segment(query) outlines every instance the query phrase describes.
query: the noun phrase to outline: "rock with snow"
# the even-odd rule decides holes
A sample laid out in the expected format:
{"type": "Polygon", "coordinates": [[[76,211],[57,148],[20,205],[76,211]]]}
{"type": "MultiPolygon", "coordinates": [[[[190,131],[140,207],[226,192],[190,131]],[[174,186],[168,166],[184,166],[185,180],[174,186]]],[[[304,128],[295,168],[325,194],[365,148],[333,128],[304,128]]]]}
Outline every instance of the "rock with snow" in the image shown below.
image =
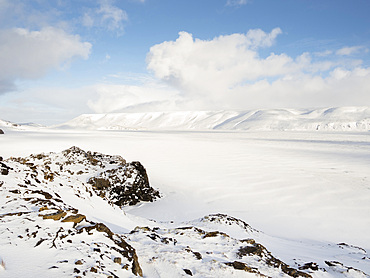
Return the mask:
{"type": "MultiPolygon", "coordinates": [[[[123,178],[127,169],[132,170],[131,176],[136,181],[142,179],[139,173],[119,156],[110,156],[97,153],[86,152],[76,147],[72,147],[64,152],[34,155],[24,158],[11,158],[1,162],[0,189],[1,193],[0,234],[2,264],[8,277],[23,277],[28,273],[33,273],[39,277],[64,277],[76,274],[83,276],[106,277],[129,277],[130,273],[136,276],[143,276],[135,249],[126,241],[124,237],[111,231],[105,224],[89,220],[86,216],[80,213],[78,208],[71,205],[71,203],[77,205],[84,202],[93,205],[91,201],[96,194],[94,189],[85,181],[88,176],[114,169],[116,174],[122,171],[120,177],[122,182],[119,186],[132,186],[131,181],[123,178]],[[16,265],[15,261],[23,261],[21,269],[16,265]],[[76,174],[77,170],[85,172],[76,174]],[[78,201],[70,202],[71,198],[78,201]]],[[[130,198],[140,201],[130,192],[130,198]]],[[[150,186],[142,182],[139,186],[150,186]]],[[[104,196],[107,203],[112,201],[104,196]]],[[[106,222],[110,220],[107,214],[106,222]]]]}
{"type": "Polygon", "coordinates": [[[4,132],[1,128],[0,130],[0,134],[4,134],[4,132]]]}

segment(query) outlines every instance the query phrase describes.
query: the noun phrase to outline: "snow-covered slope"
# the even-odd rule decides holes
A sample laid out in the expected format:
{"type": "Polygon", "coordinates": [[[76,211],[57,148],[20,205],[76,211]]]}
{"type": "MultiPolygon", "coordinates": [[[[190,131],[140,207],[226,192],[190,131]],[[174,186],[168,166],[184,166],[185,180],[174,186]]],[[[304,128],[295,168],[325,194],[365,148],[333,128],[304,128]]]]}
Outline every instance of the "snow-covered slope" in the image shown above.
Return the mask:
{"type": "Polygon", "coordinates": [[[7,131],[24,130],[35,130],[46,127],[44,126],[39,124],[31,123],[26,123],[18,124],[3,120],[0,119],[0,129],[5,133],[9,132],[7,131]]]}
{"type": "Polygon", "coordinates": [[[370,257],[365,249],[344,243],[334,244],[285,240],[268,236],[254,229],[244,221],[224,214],[211,214],[195,220],[180,223],[151,221],[122,212],[122,207],[144,201],[153,201],[160,196],[157,191],[149,186],[149,179],[143,166],[138,162],[127,163],[122,157],[83,151],[75,146],[60,153],[46,153],[19,158],[0,159],[0,277],[132,277],[136,276],[153,277],[360,277],[366,278],[370,268],[370,257]],[[302,254],[287,263],[268,251],[270,245],[302,254]]]}
{"type": "Polygon", "coordinates": [[[199,111],[177,112],[122,113],[102,114],[84,114],[59,126],[59,128],[73,128],[107,130],[293,130],[297,131],[312,130],[341,131],[370,131],[370,107],[342,107],[340,108],[331,108],[311,110],[278,109],[268,110],[238,111],[199,111]]]}

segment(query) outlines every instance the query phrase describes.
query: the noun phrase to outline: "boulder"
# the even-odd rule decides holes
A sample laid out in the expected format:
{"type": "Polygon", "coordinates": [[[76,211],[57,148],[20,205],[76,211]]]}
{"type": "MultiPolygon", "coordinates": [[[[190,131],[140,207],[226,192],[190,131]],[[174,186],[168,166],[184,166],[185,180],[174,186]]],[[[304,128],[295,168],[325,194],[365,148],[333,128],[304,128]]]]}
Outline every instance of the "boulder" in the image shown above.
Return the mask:
{"type": "Polygon", "coordinates": [[[0,130],[0,134],[4,134],[4,132],[1,128],[0,130]]]}

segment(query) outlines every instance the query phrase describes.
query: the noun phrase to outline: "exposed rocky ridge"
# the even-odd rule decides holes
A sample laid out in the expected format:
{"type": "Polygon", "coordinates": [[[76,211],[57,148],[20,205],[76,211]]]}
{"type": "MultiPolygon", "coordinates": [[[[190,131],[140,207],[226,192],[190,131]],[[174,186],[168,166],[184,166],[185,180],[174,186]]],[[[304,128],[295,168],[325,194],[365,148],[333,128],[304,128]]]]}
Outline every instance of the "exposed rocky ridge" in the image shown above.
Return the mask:
{"type": "Polygon", "coordinates": [[[114,233],[102,223],[98,223],[88,220],[85,215],[78,213],[78,209],[65,202],[59,193],[66,188],[81,200],[97,195],[103,198],[109,203],[120,206],[134,204],[143,201],[152,201],[159,197],[159,192],[150,187],[148,178],[144,167],[138,162],[127,163],[122,157],[86,152],[75,146],[58,154],[54,153],[33,155],[25,158],[11,158],[5,161],[0,160],[0,185],[1,197],[0,232],[1,246],[22,246],[27,249],[41,246],[49,248],[56,260],[50,264],[51,274],[59,277],[73,273],[85,276],[89,273],[101,274],[105,277],[120,277],[119,272],[131,270],[133,274],[142,276],[142,271],[134,248],[124,240],[123,236],[114,233]],[[84,181],[93,179],[95,175],[106,177],[110,185],[103,188],[97,188],[84,181]],[[78,254],[75,260],[65,259],[70,252],[78,254]],[[75,266],[75,261],[81,262],[75,266]],[[11,226],[17,228],[7,229],[11,226]]]}
{"type": "Polygon", "coordinates": [[[227,234],[219,231],[208,231],[192,226],[170,229],[166,229],[143,227],[138,227],[130,233],[129,237],[131,242],[141,242],[150,241],[145,245],[149,246],[152,245],[151,250],[140,250],[139,255],[143,260],[146,259],[152,262],[160,258],[154,257],[150,257],[154,249],[157,252],[166,252],[168,263],[185,258],[187,263],[186,273],[192,276],[198,272],[197,265],[204,264],[208,264],[209,273],[210,277],[217,277],[217,272],[212,270],[225,269],[225,276],[234,274],[241,271],[254,274],[258,277],[312,277],[310,274],[293,268],[273,256],[263,245],[256,243],[253,238],[239,240],[231,237],[227,234]]]}
{"type": "MultiPolygon", "coordinates": [[[[72,181],[80,186],[73,186],[78,196],[79,187],[89,192],[91,197],[93,192],[111,203],[119,206],[130,205],[134,205],[141,201],[152,201],[160,197],[159,192],[151,187],[145,169],[140,162],[135,162],[127,163],[121,156],[111,156],[95,152],[85,151],[77,147],[72,147],[60,153],[40,154],[34,155],[24,158],[10,158],[8,162],[16,163],[23,171],[25,175],[24,182],[32,185],[34,183],[51,183],[59,181],[59,186],[71,186],[72,181]]],[[[1,168],[6,172],[8,166],[1,168]]]]}
{"type": "MultiPolygon", "coordinates": [[[[151,189],[145,169],[139,162],[128,163],[121,157],[83,151],[75,146],[61,153],[54,153],[34,155],[24,158],[11,158],[4,161],[0,160],[0,276],[19,266],[11,265],[11,254],[16,257],[24,272],[31,271],[40,277],[132,277],[136,276],[155,277],[304,277],[369,277],[366,273],[337,260],[329,258],[323,263],[319,261],[299,261],[292,266],[272,254],[258,239],[261,233],[242,220],[223,214],[211,214],[199,219],[175,226],[169,223],[149,222],[150,226],[142,226],[138,221],[138,227],[126,233],[118,233],[109,228],[110,215],[106,213],[105,223],[93,221],[80,210],[87,204],[91,208],[99,199],[117,208],[134,202],[143,201],[142,195],[158,199],[158,191],[151,189]],[[37,265],[27,265],[27,256],[39,257],[37,265]],[[121,194],[129,194],[129,199],[120,199],[117,191],[112,190],[117,184],[121,194]],[[237,238],[229,234],[230,230],[242,232],[245,237],[237,238]],[[145,194],[141,192],[135,197],[135,191],[129,188],[146,188],[145,194]]],[[[331,247],[350,254],[356,254],[358,260],[370,261],[365,249],[343,243],[331,247]]],[[[8,275],[6,277],[20,277],[8,275]]]]}

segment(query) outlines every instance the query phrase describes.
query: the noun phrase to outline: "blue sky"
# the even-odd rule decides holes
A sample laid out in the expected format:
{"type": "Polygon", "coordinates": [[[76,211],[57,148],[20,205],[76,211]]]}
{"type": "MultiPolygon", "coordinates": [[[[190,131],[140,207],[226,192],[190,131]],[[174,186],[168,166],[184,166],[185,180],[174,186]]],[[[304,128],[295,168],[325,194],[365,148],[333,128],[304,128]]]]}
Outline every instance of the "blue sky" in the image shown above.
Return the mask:
{"type": "Polygon", "coordinates": [[[370,106],[370,4],[369,0],[331,0],[325,1],[303,0],[196,0],[179,1],[161,0],[77,0],[73,1],[51,0],[0,0],[0,118],[16,122],[33,122],[48,124],[64,122],[82,113],[136,112],[182,110],[206,110],[278,108],[312,108],[332,106],[370,106]]]}

